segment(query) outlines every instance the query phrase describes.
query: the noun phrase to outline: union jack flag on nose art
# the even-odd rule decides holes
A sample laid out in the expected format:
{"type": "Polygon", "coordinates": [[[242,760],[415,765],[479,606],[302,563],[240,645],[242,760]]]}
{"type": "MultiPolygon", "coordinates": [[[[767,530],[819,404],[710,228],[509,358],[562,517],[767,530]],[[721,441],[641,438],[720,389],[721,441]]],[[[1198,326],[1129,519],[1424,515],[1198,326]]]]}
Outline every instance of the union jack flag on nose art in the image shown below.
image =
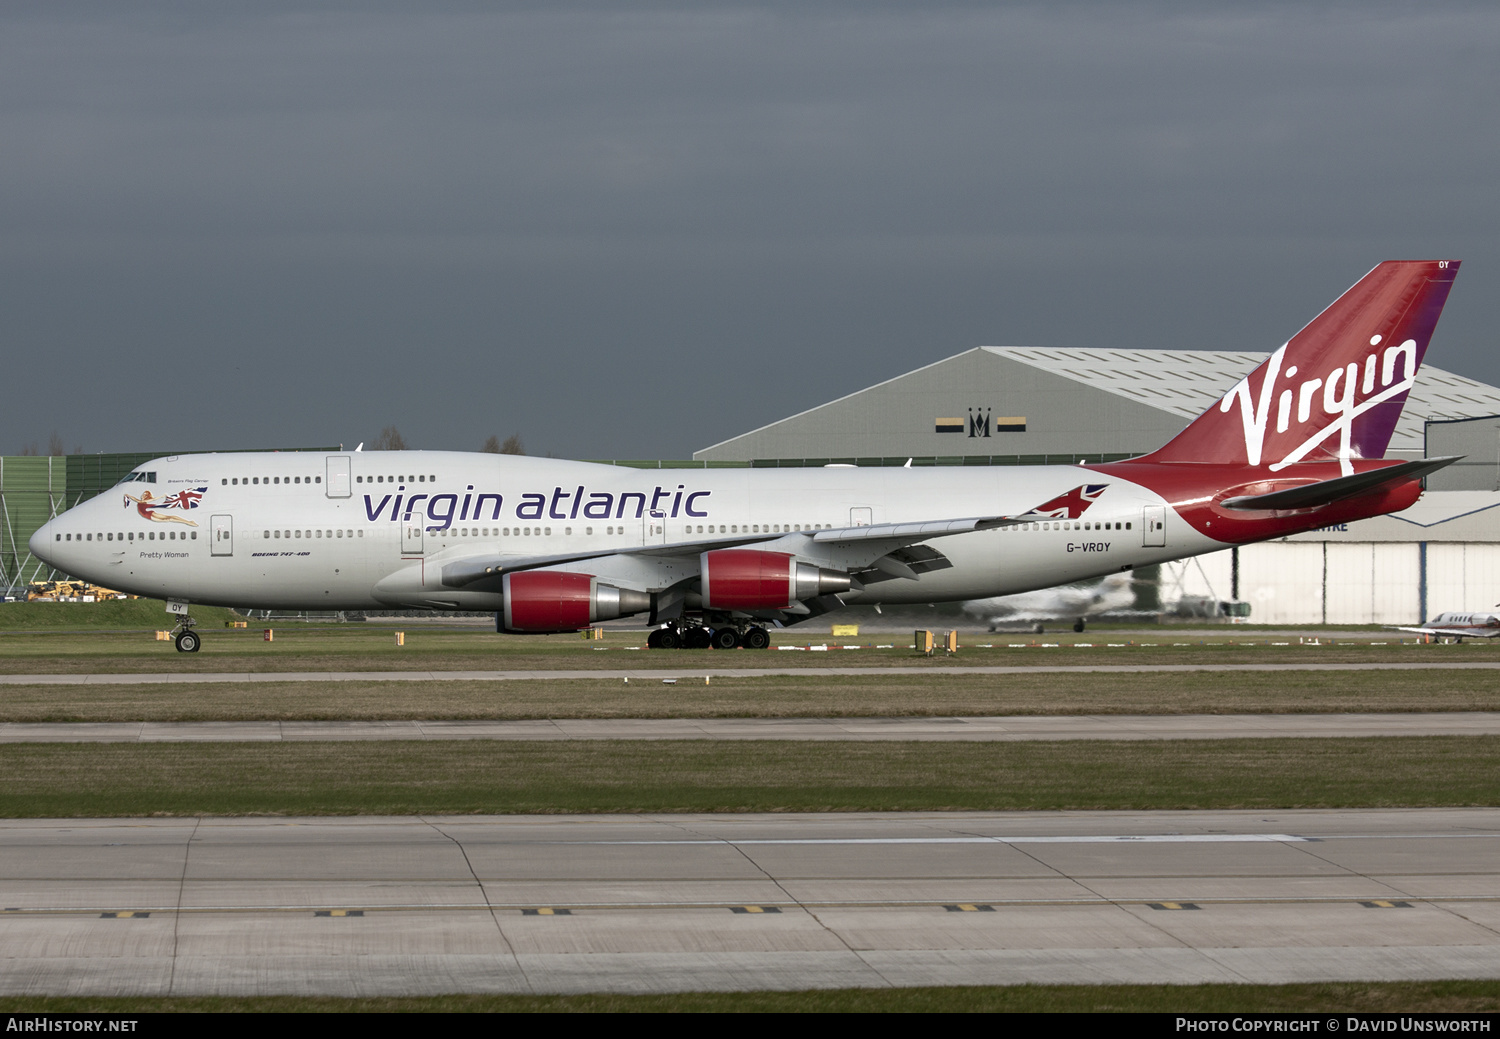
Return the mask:
{"type": "Polygon", "coordinates": [[[1077,519],[1094,503],[1107,488],[1107,483],[1097,485],[1082,485],[1035,508],[1024,515],[1058,519],[1077,519]]]}
{"type": "Polygon", "coordinates": [[[158,507],[163,508],[193,509],[199,506],[200,500],[206,492],[207,486],[190,490],[186,489],[166,497],[158,507]]]}

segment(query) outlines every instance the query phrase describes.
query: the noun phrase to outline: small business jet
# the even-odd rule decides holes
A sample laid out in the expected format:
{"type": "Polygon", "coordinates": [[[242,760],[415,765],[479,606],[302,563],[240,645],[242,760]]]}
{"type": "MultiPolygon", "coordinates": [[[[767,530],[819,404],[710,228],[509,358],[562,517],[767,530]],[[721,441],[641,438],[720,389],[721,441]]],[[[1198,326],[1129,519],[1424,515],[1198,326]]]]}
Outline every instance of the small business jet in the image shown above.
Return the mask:
{"type": "Polygon", "coordinates": [[[1460,640],[1467,637],[1492,638],[1500,635],[1500,614],[1483,612],[1479,613],[1465,613],[1443,612],[1423,626],[1407,627],[1397,627],[1395,630],[1460,640]]]}
{"type": "Polygon", "coordinates": [[[1105,576],[1101,581],[968,601],[962,607],[964,613],[989,627],[992,632],[1005,628],[1028,627],[1040,634],[1045,621],[1069,620],[1076,632],[1084,632],[1087,618],[1130,609],[1136,604],[1132,575],[1123,572],[1105,576]]]}
{"type": "Polygon", "coordinates": [[[650,470],[518,456],[414,451],[182,455],[151,460],[117,486],[42,525],[29,542],[34,555],[56,569],[117,590],[163,599],[180,620],[176,648],[189,653],[201,645],[187,612],[191,603],[299,610],[411,608],[494,611],[500,632],[561,633],[622,616],[645,616],[653,648],[766,647],[769,626],[791,624],[853,604],[913,604],[986,598],[1094,579],[1143,566],[1406,509],[1421,496],[1420,477],[1456,459],[1395,460],[1382,458],[1459,267],[1458,261],[1392,261],[1377,266],[1165,446],[1146,456],[1119,462],[1077,466],[650,470]]]}

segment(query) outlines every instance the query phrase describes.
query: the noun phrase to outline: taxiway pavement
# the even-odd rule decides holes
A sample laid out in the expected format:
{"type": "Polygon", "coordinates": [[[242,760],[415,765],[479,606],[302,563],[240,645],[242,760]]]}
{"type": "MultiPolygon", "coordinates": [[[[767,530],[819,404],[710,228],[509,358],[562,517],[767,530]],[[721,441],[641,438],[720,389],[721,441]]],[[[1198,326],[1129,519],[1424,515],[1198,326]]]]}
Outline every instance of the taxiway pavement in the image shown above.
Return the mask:
{"type": "Polygon", "coordinates": [[[461,740],[539,741],[572,740],[717,740],[870,741],[883,740],[997,742],[1064,740],[1156,740],[1262,738],[1349,738],[1500,734],[1500,712],[1431,712],[1417,713],[961,716],[836,718],[646,718],[493,720],[261,721],[0,723],[0,743],[94,743],[371,741],[394,740],[442,741],[461,740]]]}
{"type": "Polygon", "coordinates": [[[12,994],[424,994],[454,992],[618,992],[1027,983],[1280,982],[1500,977],[1500,809],[1433,810],[389,818],[0,820],[0,992],[12,994]]]}
{"type": "Polygon", "coordinates": [[[1209,663],[1142,665],[1096,664],[1044,665],[880,665],[859,666],[727,667],[613,669],[457,671],[413,670],[350,672],[195,672],[0,675],[0,685],[106,685],[341,682],[364,683],[389,682],[482,682],[564,680],[689,680],[707,677],[867,677],[917,675],[1004,675],[1101,673],[1282,672],[1329,671],[1500,670],[1500,662],[1436,661],[1432,662],[1213,664],[1209,663]]]}

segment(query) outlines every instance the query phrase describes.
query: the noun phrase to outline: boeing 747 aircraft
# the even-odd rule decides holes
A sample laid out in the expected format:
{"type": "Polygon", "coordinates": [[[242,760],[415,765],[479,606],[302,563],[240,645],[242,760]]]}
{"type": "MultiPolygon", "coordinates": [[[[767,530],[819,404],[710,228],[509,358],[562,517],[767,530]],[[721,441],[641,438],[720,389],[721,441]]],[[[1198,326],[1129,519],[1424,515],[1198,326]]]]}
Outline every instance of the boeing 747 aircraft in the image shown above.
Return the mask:
{"type": "Polygon", "coordinates": [[[1376,267],[1165,446],[1144,457],[1104,465],[996,467],[650,470],[515,456],[412,451],[171,456],[142,465],[116,488],[56,517],[32,536],[32,554],[59,570],[122,591],[163,599],[182,619],[177,649],[195,652],[201,643],[186,615],[189,604],[308,610],[407,608],[495,611],[500,632],[569,632],[606,619],[645,614],[654,647],[766,647],[768,625],[789,624],[852,604],[928,603],[986,598],[1097,578],[1138,567],[1401,510],[1418,500],[1421,477],[1455,459],[1394,460],[1382,458],[1460,264],[1456,261],[1394,261],[1376,267]]]}

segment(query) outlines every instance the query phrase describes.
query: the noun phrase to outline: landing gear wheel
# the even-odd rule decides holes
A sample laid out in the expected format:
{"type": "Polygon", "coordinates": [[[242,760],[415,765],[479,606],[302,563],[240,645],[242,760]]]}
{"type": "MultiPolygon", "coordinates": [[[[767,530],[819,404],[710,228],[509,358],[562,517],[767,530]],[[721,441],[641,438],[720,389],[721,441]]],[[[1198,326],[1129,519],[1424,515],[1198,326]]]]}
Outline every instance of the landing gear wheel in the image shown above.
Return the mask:
{"type": "Polygon", "coordinates": [[[769,647],[770,637],[767,631],[760,627],[751,627],[743,634],[740,644],[749,649],[765,649],[769,647]]]}
{"type": "Polygon", "coordinates": [[[652,649],[661,648],[661,636],[664,629],[654,629],[649,634],[647,640],[647,647],[652,649]]]}
{"type": "Polygon", "coordinates": [[[655,648],[668,649],[682,648],[683,643],[681,635],[675,628],[661,628],[652,634],[656,639],[655,648]]]}
{"type": "Polygon", "coordinates": [[[181,632],[176,636],[175,643],[177,651],[187,653],[196,653],[201,647],[201,638],[193,630],[186,630],[181,632]]]}
{"type": "Polygon", "coordinates": [[[1045,631],[1043,624],[1037,623],[1032,628],[1033,633],[1038,634],[1043,634],[1045,631]]]}
{"type": "Polygon", "coordinates": [[[1085,623],[1084,619],[1080,618],[1075,621],[1073,627],[1074,633],[1082,633],[1085,629],[1085,623]]]}
{"type": "Polygon", "coordinates": [[[709,648],[712,641],[712,633],[705,627],[695,627],[689,629],[685,634],[684,644],[686,648],[695,649],[709,648]]]}
{"type": "Polygon", "coordinates": [[[736,649],[740,644],[740,635],[734,628],[726,627],[715,630],[712,634],[711,643],[712,648],[724,650],[736,649]]]}

